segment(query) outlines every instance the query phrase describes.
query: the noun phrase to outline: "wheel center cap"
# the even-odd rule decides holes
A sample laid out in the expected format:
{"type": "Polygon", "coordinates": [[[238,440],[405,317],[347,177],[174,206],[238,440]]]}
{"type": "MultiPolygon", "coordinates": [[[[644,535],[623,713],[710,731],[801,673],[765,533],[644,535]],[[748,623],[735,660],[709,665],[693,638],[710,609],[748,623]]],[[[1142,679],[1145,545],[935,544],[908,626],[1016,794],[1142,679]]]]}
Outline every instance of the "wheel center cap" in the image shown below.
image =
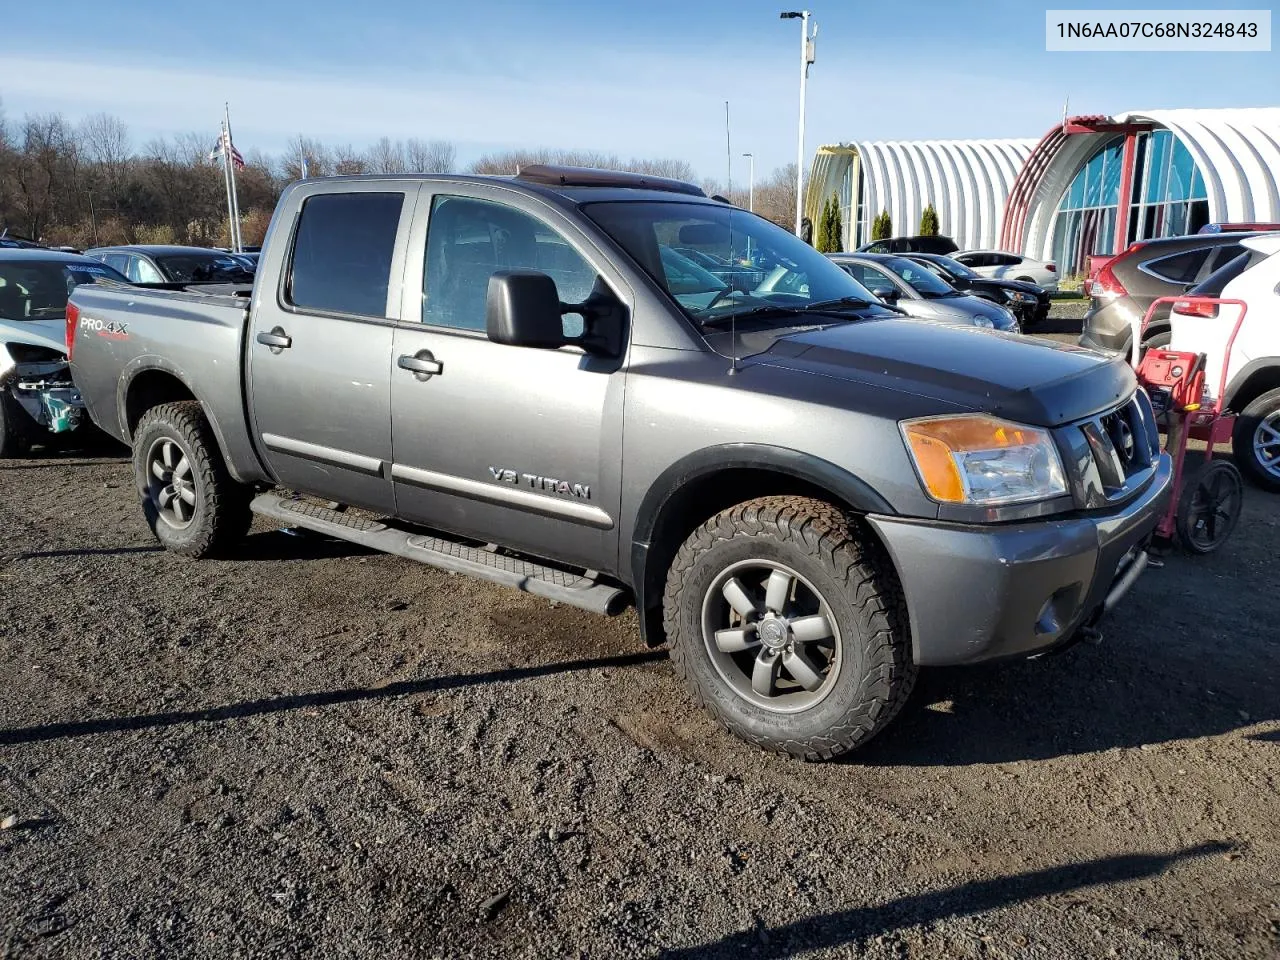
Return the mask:
{"type": "Polygon", "coordinates": [[[757,632],[762,643],[767,647],[774,650],[780,649],[785,646],[788,638],[789,630],[785,620],[771,617],[763,620],[757,625],[757,632]]]}

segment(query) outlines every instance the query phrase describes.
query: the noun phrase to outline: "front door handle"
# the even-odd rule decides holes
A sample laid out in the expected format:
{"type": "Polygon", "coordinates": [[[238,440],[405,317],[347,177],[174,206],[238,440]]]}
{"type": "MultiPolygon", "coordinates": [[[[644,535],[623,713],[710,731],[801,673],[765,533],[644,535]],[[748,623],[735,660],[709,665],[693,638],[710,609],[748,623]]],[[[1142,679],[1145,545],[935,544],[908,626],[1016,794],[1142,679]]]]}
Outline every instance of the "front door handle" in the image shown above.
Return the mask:
{"type": "Polygon", "coordinates": [[[291,339],[280,326],[276,326],[269,332],[264,331],[257,334],[255,339],[258,343],[269,347],[273,353],[278,354],[281,350],[290,348],[292,343],[291,339]]]}
{"type": "Polygon", "coordinates": [[[437,361],[430,350],[419,350],[415,355],[402,355],[398,357],[397,364],[399,368],[412,372],[417,380],[424,381],[435,375],[443,374],[443,366],[441,362],[437,361]]]}

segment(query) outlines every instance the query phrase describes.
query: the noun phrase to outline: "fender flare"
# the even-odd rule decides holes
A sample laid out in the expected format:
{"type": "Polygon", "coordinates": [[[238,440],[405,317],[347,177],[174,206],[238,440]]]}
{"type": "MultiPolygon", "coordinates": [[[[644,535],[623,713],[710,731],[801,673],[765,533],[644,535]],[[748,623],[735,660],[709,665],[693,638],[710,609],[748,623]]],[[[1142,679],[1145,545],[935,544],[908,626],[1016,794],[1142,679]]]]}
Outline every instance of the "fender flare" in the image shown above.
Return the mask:
{"type": "Polygon", "coordinates": [[[726,443],[703,448],[683,457],[664,470],[650,486],[640,504],[631,536],[629,573],[644,636],[648,642],[661,635],[660,617],[650,620],[653,594],[661,595],[661,586],[655,591],[650,583],[650,556],[653,538],[665,509],[679,492],[691,483],[723,471],[738,469],[762,470],[797,478],[824,489],[859,512],[892,515],[898,513],[877,490],[857,475],[828,461],[791,448],[758,443],[726,443]]]}
{"type": "Polygon", "coordinates": [[[1226,389],[1223,401],[1224,408],[1231,409],[1235,397],[1254,375],[1260,371],[1270,369],[1280,370],[1280,356],[1270,356],[1253,359],[1233,376],[1226,389]]]}
{"type": "Polygon", "coordinates": [[[184,386],[196,401],[200,403],[202,410],[212,429],[220,452],[229,472],[236,481],[244,482],[243,478],[237,475],[236,467],[227,455],[228,449],[223,429],[212,409],[199,396],[182,369],[166,358],[156,355],[144,355],[135,358],[124,367],[117,382],[117,419],[121,437],[131,446],[133,438],[128,422],[127,397],[130,389],[139,376],[151,372],[161,372],[173,377],[184,386]]]}

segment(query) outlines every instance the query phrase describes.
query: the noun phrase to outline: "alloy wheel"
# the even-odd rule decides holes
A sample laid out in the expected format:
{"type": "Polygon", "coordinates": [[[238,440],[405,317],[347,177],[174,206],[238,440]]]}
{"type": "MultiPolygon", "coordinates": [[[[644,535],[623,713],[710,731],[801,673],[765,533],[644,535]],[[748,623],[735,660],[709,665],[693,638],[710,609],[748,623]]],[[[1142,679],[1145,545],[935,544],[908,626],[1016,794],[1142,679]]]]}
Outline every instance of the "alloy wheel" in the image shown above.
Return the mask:
{"type": "Polygon", "coordinates": [[[839,628],[827,602],[808,580],[787,565],[767,560],[747,560],[732,565],[715,578],[705,594],[702,609],[703,638],[710,658],[719,675],[739,696],[756,705],[775,712],[792,713],[815,707],[834,688],[841,666],[839,628]]]}
{"type": "Polygon", "coordinates": [[[176,441],[162,436],[151,445],[147,459],[149,474],[149,494],[161,518],[172,527],[179,529],[186,528],[193,519],[197,503],[197,491],[194,473],[190,459],[182,450],[176,441]]]}
{"type": "Polygon", "coordinates": [[[1275,410],[1261,420],[1255,430],[1253,441],[1253,452],[1256,461],[1265,471],[1275,477],[1280,478],[1280,410],[1275,410]]]}

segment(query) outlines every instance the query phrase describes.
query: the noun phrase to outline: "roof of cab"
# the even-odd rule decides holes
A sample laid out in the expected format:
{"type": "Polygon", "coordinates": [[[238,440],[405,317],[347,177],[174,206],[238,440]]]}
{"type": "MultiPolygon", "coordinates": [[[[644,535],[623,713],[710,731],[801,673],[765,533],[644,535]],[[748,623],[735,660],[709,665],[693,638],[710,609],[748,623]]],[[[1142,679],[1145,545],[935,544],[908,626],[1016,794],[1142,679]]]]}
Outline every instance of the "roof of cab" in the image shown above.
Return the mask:
{"type": "Polygon", "coordinates": [[[304,182],[317,183],[388,181],[417,181],[486,184],[523,187],[545,195],[562,197],[576,203],[588,201],[622,200],[681,201],[716,203],[721,202],[708,197],[698,185],[672,179],[621,171],[539,164],[524,167],[515,175],[446,174],[435,173],[373,174],[335,176],[304,182]]]}

